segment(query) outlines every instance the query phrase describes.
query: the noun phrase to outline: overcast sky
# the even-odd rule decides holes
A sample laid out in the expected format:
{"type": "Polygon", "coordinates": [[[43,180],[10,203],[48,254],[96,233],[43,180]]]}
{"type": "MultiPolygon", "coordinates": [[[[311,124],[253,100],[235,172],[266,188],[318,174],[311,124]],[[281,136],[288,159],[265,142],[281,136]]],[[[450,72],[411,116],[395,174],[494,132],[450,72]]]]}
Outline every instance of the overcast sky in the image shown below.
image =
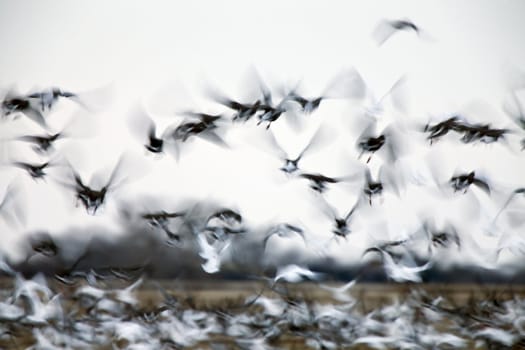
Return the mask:
{"type": "MultiPolygon", "coordinates": [[[[226,139],[230,146],[228,150],[197,140],[177,163],[168,156],[158,160],[145,156],[140,142],[129,133],[126,120],[131,108],[141,102],[162,126],[178,121],[176,112],[187,108],[207,112],[224,112],[224,108],[205,98],[204,87],[212,84],[234,98],[243,98],[252,87],[246,83],[246,72],[255,67],[270,87],[301,82],[308,95],[320,94],[333,77],[354,66],[372,91],[379,97],[401,76],[405,75],[408,106],[404,116],[416,125],[427,123],[429,118],[464,112],[476,121],[490,122],[497,127],[512,127],[501,108],[513,67],[525,63],[525,47],[521,43],[525,30],[523,1],[324,1],[199,1],[185,2],[163,1],[0,1],[0,88],[15,87],[22,93],[38,88],[56,86],[76,92],[97,90],[107,97],[98,113],[84,112],[72,103],[64,103],[50,116],[49,124],[58,131],[71,115],[78,114],[96,127],[90,137],[65,142],[59,147],[87,179],[99,169],[109,169],[124,150],[132,150],[144,163],[138,167],[145,170],[131,186],[117,193],[120,198],[133,200],[135,194],[179,198],[214,199],[239,208],[253,225],[279,221],[301,222],[308,227],[313,238],[329,238],[330,222],[316,208],[316,199],[303,180],[289,180],[277,171],[280,162],[256,142],[259,129],[238,127],[229,129],[226,139]],[[407,32],[399,33],[379,48],[371,37],[379,20],[406,17],[421,27],[421,38],[407,32]]],[[[487,198],[475,200],[470,193],[436,209],[433,196],[419,189],[407,190],[402,199],[386,194],[382,205],[383,215],[377,227],[359,231],[345,243],[331,247],[336,258],[353,260],[351,247],[363,248],[372,237],[390,239],[402,237],[415,227],[420,211],[438,216],[456,215],[467,204],[475,207],[469,219],[455,218],[470,230],[484,220],[474,220],[480,206],[493,211],[509,191],[524,184],[525,170],[523,155],[500,145],[465,145],[445,142],[430,149],[421,136],[407,136],[406,145],[409,154],[399,166],[417,173],[422,160],[441,159],[440,170],[445,178],[458,169],[483,169],[503,193],[494,204],[487,198]]],[[[333,176],[348,175],[356,159],[355,138],[361,132],[353,129],[347,102],[328,102],[297,131],[281,120],[272,126],[279,142],[290,153],[298,152],[319,125],[327,124],[334,137],[329,146],[304,160],[303,168],[333,176]]],[[[36,183],[19,170],[4,166],[0,171],[1,191],[15,178],[22,182],[29,198],[27,202],[28,221],[21,232],[41,228],[63,233],[71,224],[108,225],[108,231],[114,232],[115,201],[110,201],[104,211],[95,217],[88,216],[81,208],[74,210],[74,195],[47,183],[36,183]]],[[[330,201],[342,212],[348,210],[358,196],[359,189],[343,186],[329,193],[330,201]]],[[[1,137],[40,132],[35,123],[17,122],[0,124],[1,137]]],[[[4,145],[3,158],[40,159],[20,145],[4,145]]],[[[2,245],[8,247],[20,237],[20,233],[4,226],[10,240],[2,245]]],[[[381,166],[381,158],[374,158],[370,165],[375,172],[381,166]]],[[[518,136],[510,136],[510,142],[519,142],[518,136]]],[[[495,244],[489,238],[486,245],[495,244]]]]}

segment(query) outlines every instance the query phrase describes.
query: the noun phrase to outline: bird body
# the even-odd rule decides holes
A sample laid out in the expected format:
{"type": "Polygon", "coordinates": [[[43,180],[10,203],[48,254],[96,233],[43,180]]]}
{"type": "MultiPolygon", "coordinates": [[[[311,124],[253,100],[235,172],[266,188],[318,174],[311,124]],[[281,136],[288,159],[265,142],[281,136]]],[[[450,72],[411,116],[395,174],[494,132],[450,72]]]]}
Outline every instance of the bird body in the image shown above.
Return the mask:
{"type": "Polygon", "coordinates": [[[454,176],[450,179],[450,183],[453,188],[455,192],[462,191],[466,192],[470,186],[470,185],[474,185],[478,187],[490,195],[490,187],[487,182],[476,177],[475,172],[471,170],[471,172],[454,176]]]}
{"type": "Polygon", "coordinates": [[[302,281],[306,279],[315,280],[319,278],[320,274],[312,271],[307,268],[298,265],[292,264],[277,268],[276,274],[274,278],[274,283],[278,282],[279,280],[283,280],[287,282],[296,283],[302,281]]]}

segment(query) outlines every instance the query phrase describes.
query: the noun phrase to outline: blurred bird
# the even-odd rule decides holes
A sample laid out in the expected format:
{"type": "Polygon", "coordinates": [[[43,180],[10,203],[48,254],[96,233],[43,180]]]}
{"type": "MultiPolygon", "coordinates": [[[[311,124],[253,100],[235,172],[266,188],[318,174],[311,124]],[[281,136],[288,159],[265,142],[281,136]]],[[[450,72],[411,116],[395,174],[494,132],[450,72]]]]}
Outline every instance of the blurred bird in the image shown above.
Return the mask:
{"type": "Polygon", "coordinates": [[[55,142],[59,139],[63,137],[62,133],[58,133],[45,135],[44,136],[32,135],[22,136],[15,138],[17,140],[34,144],[34,150],[38,153],[42,153],[40,154],[46,153],[50,150],[55,142]]]}
{"type": "Polygon", "coordinates": [[[513,191],[505,202],[501,209],[498,212],[493,221],[494,222],[496,221],[504,210],[510,203],[515,196],[520,194],[525,196],[525,188],[518,188],[513,191]]]}
{"type": "Polygon", "coordinates": [[[155,228],[159,228],[163,230],[166,234],[168,238],[166,243],[169,245],[177,244],[180,243],[181,239],[180,235],[175,233],[170,229],[169,224],[172,219],[181,218],[185,217],[185,212],[173,212],[169,213],[162,210],[162,211],[150,213],[145,213],[141,214],[141,218],[147,221],[149,225],[155,228]]]}
{"type": "Polygon", "coordinates": [[[450,245],[452,243],[456,245],[458,249],[461,247],[461,240],[459,235],[455,227],[450,224],[446,225],[443,229],[438,229],[434,221],[430,219],[426,219],[422,225],[422,229],[424,233],[427,237],[429,241],[429,250],[431,250],[432,246],[437,247],[441,247],[448,248],[450,245]]]}
{"type": "Polygon", "coordinates": [[[77,115],[72,116],[61,129],[60,131],[54,132],[49,132],[39,135],[24,135],[13,138],[12,140],[17,141],[26,142],[32,145],[32,149],[37,153],[41,155],[45,155],[51,153],[54,149],[54,145],[59,141],[68,138],[90,136],[93,130],[93,123],[85,123],[90,121],[85,119],[85,115],[77,115]]]}
{"type": "Polygon", "coordinates": [[[282,266],[277,269],[276,274],[274,278],[274,284],[281,280],[292,283],[296,283],[305,280],[318,280],[322,274],[311,271],[307,268],[298,265],[292,264],[290,265],[282,266]]]}
{"type": "Polygon", "coordinates": [[[108,193],[123,185],[130,178],[127,176],[123,179],[118,180],[117,178],[122,176],[123,166],[125,156],[121,155],[108,180],[100,189],[93,189],[89,186],[85,184],[81,177],[73,168],[69,163],[69,167],[72,173],[74,182],[73,184],[59,180],[59,183],[74,190],[78,206],[78,201],[84,206],[88,214],[95,215],[100,206],[105,202],[108,193]]]}
{"type": "Polygon", "coordinates": [[[381,194],[383,190],[383,186],[382,182],[374,181],[371,176],[370,171],[367,167],[365,170],[366,184],[365,182],[364,192],[368,197],[368,201],[371,206],[372,202],[372,196],[381,194]]]}
{"type": "Polygon", "coordinates": [[[310,188],[315,191],[322,193],[327,189],[327,184],[333,184],[345,181],[348,181],[356,178],[355,174],[354,176],[335,177],[330,177],[317,173],[302,173],[297,176],[306,179],[310,181],[310,188]]]}
{"type": "MultiPolygon", "coordinates": [[[[504,101],[503,108],[504,111],[507,115],[516,125],[518,127],[523,131],[525,131],[525,114],[521,102],[518,97],[517,92],[512,90],[506,100],[504,101]]],[[[525,150],[525,137],[521,141],[521,151],[525,150]]]]}
{"type": "Polygon", "coordinates": [[[10,164],[15,167],[25,170],[30,177],[34,180],[38,180],[40,179],[44,180],[47,174],[46,170],[51,167],[55,167],[64,166],[67,164],[60,158],[55,158],[43,163],[30,163],[15,161],[10,164]]]}
{"type": "Polygon", "coordinates": [[[2,102],[1,107],[3,116],[8,116],[12,114],[20,113],[26,116],[38,124],[45,129],[48,127],[46,123],[45,119],[43,115],[38,109],[38,107],[34,106],[29,98],[19,95],[13,91],[9,91],[2,102]]]}
{"type": "Polygon", "coordinates": [[[199,254],[202,258],[206,260],[201,266],[206,273],[212,274],[218,272],[222,263],[222,259],[225,252],[227,251],[231,244],[230,240],[220,243],[220,241],[215,241],[216,243],[214,245],[210,244],[206,238],[206,234],[200,233],[196,237],[199,249],[199,254]]]}
{"type": "Polygon", "coordinates": [[[269,240],[273,235],[277,235],[280,237],[288,237],[293,234],[298,235],[301,237],[305,244],[307,243],[306,240],[303,229],[299,227],[287,223],[284,223],[273,226],[266,235],[263,241],[264,250],[266,250],[267,245],[269,240]]]}
{"type": "Polygon", "coordinates": [[[388,40],[391,36],[400,31],[411,31],[415,33],[419,36],[420,34],[420,28],[410,21],[405,19],[390,20],[382,19],[377,25],[373,33],[373,37],[377,45],[381,45],[388,40]]]}
{"type": "Polygon", "coordinates": [[[323,206],[323,210],[330,218],[330,219],[334,220],[334,224],[332,232],[335,236],[346,238],[351,232],[350,226],[350,222],[359,204],[358,200],[354,205],[348,212],[345,216],[341,216],[337,213],[336,209],[332,206],[323,198],[322,200],[323,206]]]}
{"type": "Polygon", "coordinates": [[[465,121],[456,121],[453,130],[459,133],[463,134],[461,141],[465,143],[471,143],[477,141],[485,143],[491,143],[496,142],[511,131],[507,129],[499,129],[491,128],[490,124],[472,124],[465,121]]]}
{"type": "Polygon", "coordinates": [[[232,225],[237,224],[241,224],[243,220],[241,214],[240,214],[232,209],[226,208],[217,211],[212,214],[208,217],[207,222],[208,223],[214,219],[218,219],[228,224],[232,225]]]}
{"type": "Polygon", "coordinates": [[[31,247],[33,252],[28,258],[32,256],[34,253],[41,254],[47,257],[51,257],[56,256],[59,251],[59,249],[52,237],[47,231],[40,231],[31,235],[29,239],[31,247]]]}
{"type": "Polygon", "coordinates": [[[430,134],[427,138],[430,142],[431,145],[436,140],[447,134],[450,131],[456,131],[460,130],[461,121],[459,116],[453,116],[443,121],[432,125],[427,124],[424,129],[424,132],[428,132],[430,134]]]}
{"type": "Polygon", "coordinates": [[[460,191],[464,191],[465,194],[470,186],[470,185],[474,185],[478,187],[488,194],[490,194],[490,188],[487,182],[477,177],[474,171],[469,172],[471,173],[461,174],[452,177],[449,181],[455,192],[460,191]]]}
{"type": "Polygon", "coordinates": [[[282,147],[280,147],[273,133],[269,133],[268,139],[272,148],[278,152],[278,157],[284,161],[284,165],[279,169],[287,174],[291,174],[296,173],[299,169],[298,165],[302,158],[309,152],[313,152],[317,150],[317,148],[325,144],[329,139],[325,128],[319,127],[312,137],[297,156],[293,158],[290,157],[288,153],[284,151],[282,147]]]}
{"type": "Polygon", "coordinates": [[[306,97],[302,94],[298,92],[300,83],[288,93],[286,99],[294,102],[299,105],[301,112],[305,114],[310,114],[317,110],[320,106],[322,102],[328,99],[361,99],[365,97],[366,90],[366,86],[362,78],[355,68],[351,68],[351,69],[338,73],[327,85],[319,95],[311,97],[306,97]]]}
{"type": "MultiPolygon", "coordinates": [[[[409,253],[405,254],[396,262],[391,254],[383,247],[371,247],[364,252],[363,256],[369,252],[379,252],[382,258],[385,271],[389,278],[397,282],[402,282],[409,281],[418,283],[422,281],[420,273],[428,269],[432,266],[432,262],[430,260],[423,265],[417,267],[416,263],[409,253]]],[[[397,245],[402,243],[396,242],[393,243],[397,245]]]]}
{"type": "Polygon", "coordinates": [[[285,95],[278,104],[274,104],[271,92],[270,90],[260,77],[259,74],[255,74],[255,78],[258,82],[259,87],[263,96],[262,98],[262,102],[257,108],[258,112],[259,112],[257,125],[259,125],[263,122],[268,122],[266,129],[269,129],[272,123],[279,119],[287,111],[286,104],[288,101],[289,95],[285,95]]]}
{"type": "Polygon", "coordinates": [[[261,100],[257,100],[253,103],[243,103],[236,101],[224,96],[213,88],[208,91],[208,96],[213,100],[220,104],[225,106],[235,112],[232,118],[233,121],[243,121],[245,122],[252,118],[258,112],[261,105],[261,100]]]}
{"type": "Polygon", "coordinates": [[[331,287],[321,284],[320,287],[330,292],[335,300],[341,301],[346,303],[355,301],[355,299],[348,294],[348,291],[353,288],[356,284],[357,282],[357,278],[346,283],[342,286],[338,287],[331,287]]]}
{"type": "Polygon", "coordinates": [[[369,163],[373,155],[380,150],[386,150],[386,160],[389,162],[395,162],[399,156],[400,148],[400,136],[398,136],[399,131],[392,125],[387,126],[382,132],[377,132],[377,124],[376,120],[372,120],[357,139],[357,143],[356,145],[359,151],[358,160],[366,153],[370,154],[365,163],[369,163]]]}
{"type": "Polygon", "coordinates": [[[128,125],[133,134],[143,142],[143,140],[145,141],[144,146],[146,150],[152,153],[157,154],[163,153],[166,147],[166,141],[168,137],[173,131],[173,127],[167,127],[164,131],[161,136],[157,136],[157,128],[155,123],[142,106],[135,106],[133,109],[128,118],[128,125]]]}
{"type": "Polygon", "coordinates": [[[170,136],[176,141],[185,142],[192,136],[198,137],[223,147],[228,147],[227,143],[223,139],[217,132],[218,126],[216,123],[217,119],[210,118],[213,116],[199,114],[199,121],[185,121],[178,126],[172,131],[170,136]]]}
{"type": "Polygon", "coordinates": [[[372,197],[376,195],[381,195],[385,188],[385,186],[399,196],[399,191],[397,182],[389,168],[386,168],[383,164],[379,169],[377,180],[374,180],[372,176],[368,167],[364,168],[365,180],[363,191],[366,196],[368,200],[369,205],[372,205],[372,197]]]}
{"type": "Polygon", "coordinates": [[[28,98],[37,99],[40,106],[42,113],[46,110],[50,110],[54,104],[58,101],[58,99],[62,97],[65,98],[77,98],[78,96],[72,92],[64,91],[57,87],[51,87],[51,88],[37,92],[32,93],[27,96],[28,98]]]}
{"type": "Polygon", "coordinates": [[[212,235],[214,239],[226,239],[228,235],[235,235],[245,233],[248,231],[242,225],[242,216],[237,212],[233,210],[228,208],[224,208],[217,211],[212,214],[207,218],[205,226],[202,230],[212,235]]]}

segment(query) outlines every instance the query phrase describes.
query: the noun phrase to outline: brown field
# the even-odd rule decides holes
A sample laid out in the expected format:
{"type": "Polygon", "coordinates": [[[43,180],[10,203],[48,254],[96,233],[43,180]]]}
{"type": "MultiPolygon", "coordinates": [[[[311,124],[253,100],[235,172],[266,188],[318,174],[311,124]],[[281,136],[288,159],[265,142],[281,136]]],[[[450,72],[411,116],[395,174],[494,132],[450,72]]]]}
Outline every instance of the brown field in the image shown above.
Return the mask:
{"type": "MultiPolygon", "coordinates": [[[[459,308],[466,308],[474,302],[496,299],[502,301],[514,298],[525,299],[525,285],[491,285],[453,284],[358,284],[349,292],[357,301],[357,310],[364,315],[380,307],[393,304],[397,301],[403,302],[413,297],[413,292],[433,298],[440,296],[444,297],[449,305],[459,308]]],[[[210,282],[198,281],[145,280],[136,291],[139,302],[137,309],[143,312],[151,312],[164,301],[159,285],[188,308],[211,312],[227,310],[242,310],[248,297],[261,293],[264,282],[214,281],[210,282]]],[[[308,303],[332,304],[338,302],[333,299],[331,294],[314,283],[287,284],[287,296],[304,300],[308,303]]],[[[0,349],[25,349],[34,342],[30,330],[13,325],[14,340],[0,340],[0,349]]],[[[76,302],[73,295],[78,286],[66,286],[54,280],[48,280],[52,290],[63,294],[63,306],[67,312],[76,302]]],[[[286,334],[271,344],[277,348],[292,349],[305,349],[305,342],[302,337],[286,334]]],[[[214,335],[210,340],[192,347],[196,349],[208,349],[212,343],[223,344],[225,349],[237,349],[235,342],[226,336],[214,335]]],[[[0,299],[5,300],[12,290],[13,281],[5,279],[0,282],[0,299]]],[[[122,282],[114,281],[104,287],[110,289],[125,286],[122,282]]],[[[262,294],[273,297],[280,296],[266,287],[262,294]]],[[[350,349],[369,349],[366,345],[351,346],[350,349]]],[[[99,346],[99,349],[113,349],[111,344],[99,346]]],[[[331,286],[339,286],[343,283],[330,283],[331,286]]],[[[257,307],[252,308],[250,312],[257,312],[257,307]]],[[[476,349],[488,349],[489,347],[476,347],[476,349]]],[[[127,345],[123,343],[116,343],[117,346],[127,345]]],[[[468,348],[475,348],[473,344],[468,348]]]]}

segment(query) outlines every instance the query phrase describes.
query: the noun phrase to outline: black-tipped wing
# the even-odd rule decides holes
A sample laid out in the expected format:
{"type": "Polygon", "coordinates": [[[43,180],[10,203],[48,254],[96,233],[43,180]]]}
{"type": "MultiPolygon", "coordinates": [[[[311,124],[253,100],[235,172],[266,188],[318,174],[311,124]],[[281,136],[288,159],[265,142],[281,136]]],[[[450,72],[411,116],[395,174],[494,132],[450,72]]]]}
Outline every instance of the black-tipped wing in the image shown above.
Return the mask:
{"type": "Polygon", "coordinates": [[[489,184],[483,180],[481,180],[476,178],[473,180],[473,184],[477,186],[481,189],[488,194],[490,194],[491,193],[489,184]]]}

